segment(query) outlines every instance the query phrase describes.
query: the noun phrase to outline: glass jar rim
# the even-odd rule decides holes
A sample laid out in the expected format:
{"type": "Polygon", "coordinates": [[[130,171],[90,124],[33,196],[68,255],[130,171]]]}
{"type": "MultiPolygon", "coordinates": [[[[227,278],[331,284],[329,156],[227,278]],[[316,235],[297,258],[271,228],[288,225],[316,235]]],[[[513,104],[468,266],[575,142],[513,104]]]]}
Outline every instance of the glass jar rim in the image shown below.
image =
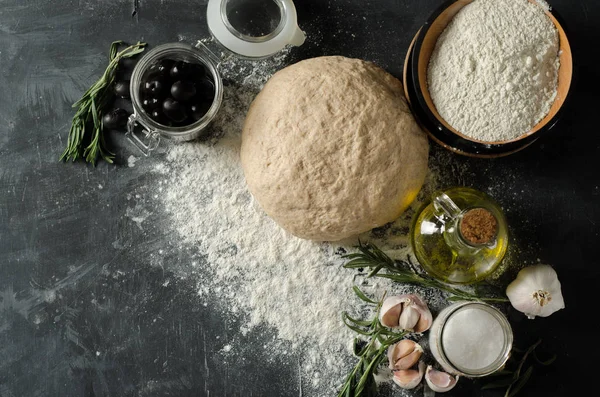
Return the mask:
{"type": "Polygon", "coordinates": [[[481,377],[489,375],[502,368],[510,356],[513,340],[513,336],[512,329],[505,315],[498,309],[486,303],[480,302],[469,302],[458,303],[450,312],[446,314],[441,325],[437,341],[439,352],[447,363],[456,369],[461,374],[466,377],[481,377]],[[471,368],[467,368],[457,364],[449,359],[444,348],[443,337],[445,329],[449,321],[451,321],[453,316],[462,310],[464,310],[469,306],[477,306],[477,310],[482,310],[492,315],[502,329],[504,337],[504,345],[501,353],[492,363],[485,367],[478,370],[471,368]]]}
{"type": "Polygon", "coordinates": [[[284,28],[287,22],[288,4],[280,0],[270,0],[279,8],[279,21],[274,30],[262,36],[250,36],[241,32],[232,25],[227,13],[227,7],[230,1],[231,0],[223,0],[221,3],[220,12],[221,18],[226,27],[233,35],[242,40],[252,43],[259,43],[268,41],[277,36],[284,28]]]}

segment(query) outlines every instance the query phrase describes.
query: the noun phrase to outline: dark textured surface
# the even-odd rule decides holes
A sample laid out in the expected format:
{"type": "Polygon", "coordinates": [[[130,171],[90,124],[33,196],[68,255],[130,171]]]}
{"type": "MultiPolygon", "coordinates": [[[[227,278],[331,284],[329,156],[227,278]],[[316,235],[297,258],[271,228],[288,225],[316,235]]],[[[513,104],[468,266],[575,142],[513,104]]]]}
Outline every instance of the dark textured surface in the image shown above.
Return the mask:
{"type": "MultiPolygon", "coordinates": [[[[146,168],[160,161],[160,155],[131,167],[100,163],[96,169],[81,164],[61,164],[56,161],[64,147],[72,112],[70,106],[104,69],[109,43],[116,39],[146,41],[154,45],[178,40],[178,35],[193,38],[206,37],[205,1],[177,0],[70,0],[0,0],[0,286],[0,397],[61,396],[296,396],[300,394],[295,365],[263,357],[249,346],[243,361],[224,364],[216,353],[238,325],[196,302],[194,283],[169,271],[169,263],[188,260],[202,261],[202,253],[188,248],[158,259],[150,254],[159,244],[174,246],[159,227],[145,230],[125,215],[140,199],[138,192],[151,181],[146,168]]],[[[556,0],[551,3],[565,20],[575,54],[577,79],[571,103],[557,126],[545,137],[519,153],[498,160],[456,159],[456,164],[467,164],[471,178],[463,183],[492,192],[507,211],[515,242],[535,246],[533,257],[552,264],[559,272],[567,307],[549,318],[528,321],[516,315],[512,319],[518,345],[525,346],[542,336],[544,351],[558,353],[556,364],[533,375],[522,396],[567,396],[583,388],[593,395],[597,331],[592,323],[600,280],[598,249],[600,222],[600,137],[596,128],[598,67],[593,61],[599,37],[600,4],[594,0],[556,0]]],[[[430,12],[441,2],[437,0],[297,0],[299,20],[310,40],[292,53],[294,59],[336,54],[372,60],[399,77],[410,39],[430,12]]],[[[449,395],[491,395],[465,381],[449,395]]],[[[121,136],[114,136],[115,146],[123,148],[119,160],[127,157],[129,148],[121,136]]],[[[148,221],[160,226],[160,213],[148,214],[148,221]]]]}

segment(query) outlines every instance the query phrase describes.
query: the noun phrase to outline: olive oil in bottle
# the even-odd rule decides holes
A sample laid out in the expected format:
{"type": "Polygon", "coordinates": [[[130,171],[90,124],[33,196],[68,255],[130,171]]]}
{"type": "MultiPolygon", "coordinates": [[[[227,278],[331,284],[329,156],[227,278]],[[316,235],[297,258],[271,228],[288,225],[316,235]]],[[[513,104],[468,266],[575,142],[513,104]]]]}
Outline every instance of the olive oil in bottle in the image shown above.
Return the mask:
{"type": "Polygon", "coordinates": [[[416,257],[425,270],[432,276],[446,282],[464,284],[480,281],[495,270],[505,255],[508,243],[507,223],[501,209],[490,197],[481,192],[470,188],[458,187],[434,193],[430,202],[425,204],[413,220],[411,231],[411,244],[416,257]]]}

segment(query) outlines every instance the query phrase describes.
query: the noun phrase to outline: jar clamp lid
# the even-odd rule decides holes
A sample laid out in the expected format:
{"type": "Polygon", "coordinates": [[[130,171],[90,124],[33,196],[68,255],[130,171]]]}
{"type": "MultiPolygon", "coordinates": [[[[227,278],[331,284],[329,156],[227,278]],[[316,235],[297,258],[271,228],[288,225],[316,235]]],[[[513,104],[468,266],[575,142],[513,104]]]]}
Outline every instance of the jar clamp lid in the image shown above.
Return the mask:
{"type": "Polygon", "coordinates": [[[305,42],[305,33],[298,27],[296,10],[292,0],[209,0],[207,11],[208,27],[215,39],[223,46],[238,56],[257,59],[268,57],[278,52],[288,45],[299,46],[305,42]]]}
{"type": "MultiPolygon", "coordinates": [[[[223,100],[223,85],[219,67],[226,57],[218,57],[200,41],[194,46],[182,43],[170,43],[159,46],[145,54],[136,66],[133,72],[130,89],[134,112],[128,120],[126,138],[146,156],[159,146],[161,136],[178,141],[188,141],[198,138],[215,117],[223,100]],[[142,108],[140,92],[142,77],[152,65],[162,59],[174,59],[201,64],[205,67],[213,81],[215,90],[213,102],[206,114],[198,121],[182,127],[171,127],[160,124],[150,118],[142,108]],[[143,136],[136,135],[135,128],[139,123],[143,128],[143,136]]],[[[299,46],[304,43],[305,35],[298,26],[295,7],[292,0],[209,0],[207,11],[208,27],[217,43],[238,57],[248,59],[263,59],[275,54],[283,49],[288,45],[299,46]]]]}

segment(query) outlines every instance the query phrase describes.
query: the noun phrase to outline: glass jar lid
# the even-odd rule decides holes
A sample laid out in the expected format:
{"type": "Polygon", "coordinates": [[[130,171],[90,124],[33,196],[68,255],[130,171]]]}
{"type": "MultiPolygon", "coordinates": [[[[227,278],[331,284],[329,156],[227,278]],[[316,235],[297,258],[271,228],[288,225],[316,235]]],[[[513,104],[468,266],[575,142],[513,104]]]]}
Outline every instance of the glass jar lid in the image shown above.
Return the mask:
{"type": "Polygon", "coordinates": [[[211,33],[220,44],[238,56],[257,59],[268,57],[278,52],[288,45],[301,46],[304,42],[306,34],[298,27],[296,10],[292,0],[209,0],[207,11],[207,21],[211,33]]]}

